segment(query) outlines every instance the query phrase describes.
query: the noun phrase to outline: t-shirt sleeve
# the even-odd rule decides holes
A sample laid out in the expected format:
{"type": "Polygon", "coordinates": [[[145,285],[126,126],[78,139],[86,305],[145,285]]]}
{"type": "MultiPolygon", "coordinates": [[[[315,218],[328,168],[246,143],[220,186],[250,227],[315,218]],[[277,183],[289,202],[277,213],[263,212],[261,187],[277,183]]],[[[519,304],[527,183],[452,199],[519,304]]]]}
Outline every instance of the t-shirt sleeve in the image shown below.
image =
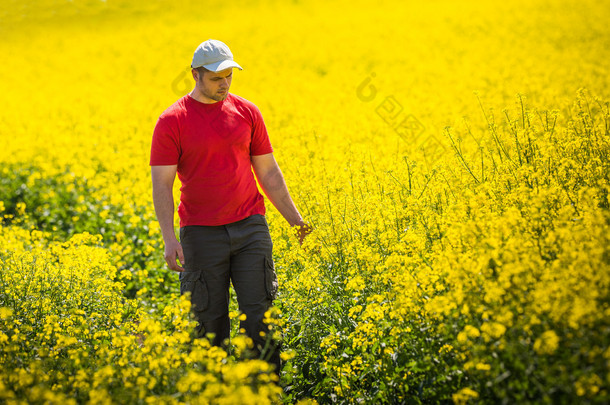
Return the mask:
{"type": "Polygon", "coordinates": [[[170,116],[161,115],[157,122],[153,133],[150,157],[150,166],[161,165],[177,165],[179,161],[180,153],[179,131],[175,120],[170,116]]]}
{"type": "Polygon", "coordinates": [[[273,152],[273,150],[267,131],[262,115],[259,109],[254,105],[252,109],[253,117],[252,138],[250,152],[251,156],[268,154],[273,152]]]}

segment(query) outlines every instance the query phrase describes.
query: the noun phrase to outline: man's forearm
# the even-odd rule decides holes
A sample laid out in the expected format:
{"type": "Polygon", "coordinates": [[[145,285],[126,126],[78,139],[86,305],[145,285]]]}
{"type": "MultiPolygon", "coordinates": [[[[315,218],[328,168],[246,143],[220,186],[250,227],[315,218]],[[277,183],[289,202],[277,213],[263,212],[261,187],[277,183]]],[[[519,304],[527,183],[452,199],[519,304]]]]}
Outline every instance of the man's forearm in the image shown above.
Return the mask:
{"type": "Polygon", "coordinates": [[[153,199],[156,215],[162,231],[163,238],[165,242],[176,239],[174,227],[174,204],[172,190],[173,189],[161,186],[157,187],[153,187],[153,199]]]}
{"type": "Polygon", "coordinates": [[[305,224],[290,195],[286,184],[280,169],[278,168],[271,170],[260,180],[261,186],[267,197],[291,226],[301,226],[305,224]]]}

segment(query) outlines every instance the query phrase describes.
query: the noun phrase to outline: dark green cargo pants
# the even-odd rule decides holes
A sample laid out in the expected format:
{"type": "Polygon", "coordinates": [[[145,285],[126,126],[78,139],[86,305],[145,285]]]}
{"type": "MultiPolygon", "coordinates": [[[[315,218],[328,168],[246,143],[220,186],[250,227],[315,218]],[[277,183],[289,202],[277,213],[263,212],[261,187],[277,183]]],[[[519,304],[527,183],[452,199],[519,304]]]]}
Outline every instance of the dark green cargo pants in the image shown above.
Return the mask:
{"type": "MultiPolygon", "coordinates": [[[[266,337],[261,337],[260,332],[267,332],[267,327],[263,322],[264,314],[270,307],[277,293],[278,286],[272,258],[272,244],[267,223],[264,215],[254,215],[237,222],[219,226],[185,226],[180,229],[180,239],[185,259],[184,272],[180,273],[181,293],[191,292],[192,309],[198,322],[197,331],[200,337],[211,333],[215,334],[212,343],[220,347],[230,335],[229,302],[229,283],[232,282],[237,298],[239,309],[247,318],[239,324],[254,343],[256,352],[260,353],[266,342],[266,337]]],[[[279,374],[279,349],[274,351],[269,361],[276,365],[279,374]]]]}

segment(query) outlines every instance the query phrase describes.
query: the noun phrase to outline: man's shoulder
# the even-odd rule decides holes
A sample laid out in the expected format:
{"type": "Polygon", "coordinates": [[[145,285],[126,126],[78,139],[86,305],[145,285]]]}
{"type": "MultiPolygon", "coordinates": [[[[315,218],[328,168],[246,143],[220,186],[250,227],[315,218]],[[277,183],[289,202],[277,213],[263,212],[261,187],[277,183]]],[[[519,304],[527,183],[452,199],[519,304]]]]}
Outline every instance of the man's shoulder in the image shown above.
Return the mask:
{"type": "Polygon", "coordinates": [[[160,119],[174,118],[178,118],[184,115],[187,109],[186,104],[188,95],[186,95],[177,100],[163,111],[160,115],[160,119]]]}
{"type": "Polygon", "coordinates": [[[246,107],[246,108],[258,110],[258,107],[252,102],[246,99],[245,98],[232,93],[229,93],[231,100],[234,105],[246,107]]]}
{"type": "Polygon", "coordinates": [[[262,114],[259,108],[252,102],[248,100],[243,97],[230,93],[230,99],[235,109],[241,113],[243,117],[248,117],[251,123],[254,124],[263,120],[262,114]]]}

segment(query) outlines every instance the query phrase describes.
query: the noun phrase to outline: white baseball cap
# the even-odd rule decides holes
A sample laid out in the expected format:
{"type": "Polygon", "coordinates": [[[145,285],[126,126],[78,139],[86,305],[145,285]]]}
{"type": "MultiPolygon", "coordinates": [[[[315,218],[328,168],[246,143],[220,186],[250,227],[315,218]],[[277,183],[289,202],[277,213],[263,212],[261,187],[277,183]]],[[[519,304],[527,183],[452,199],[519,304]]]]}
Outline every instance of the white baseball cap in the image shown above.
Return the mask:
{"type": "Polygon", "coordinates": [[[211,71],[216,72],[233,67],[243,70],[242,67],[233,60],[233,56],[227,45],[220,41],[212,39],[210,39],[200,44],[194,53],[191,68],[203,67],[211,71]]]}

